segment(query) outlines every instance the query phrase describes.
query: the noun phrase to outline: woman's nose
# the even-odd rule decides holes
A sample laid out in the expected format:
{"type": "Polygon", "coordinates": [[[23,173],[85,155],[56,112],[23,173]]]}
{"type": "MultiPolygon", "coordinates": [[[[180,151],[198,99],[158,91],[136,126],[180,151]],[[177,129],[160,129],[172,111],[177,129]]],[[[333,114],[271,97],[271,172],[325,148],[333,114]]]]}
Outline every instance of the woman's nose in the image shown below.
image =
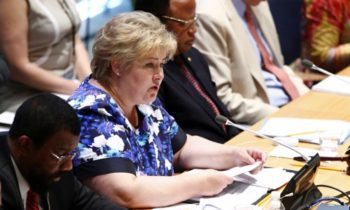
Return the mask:
{"type": "Polygon", "coordinates": [[[153,75],[153,79],[156,81],[160,81],[159,80],[161,81],[164,77],[164,74],[163,67],[159,67],[161,68],[158,68],[157,72],[153,75]]]}

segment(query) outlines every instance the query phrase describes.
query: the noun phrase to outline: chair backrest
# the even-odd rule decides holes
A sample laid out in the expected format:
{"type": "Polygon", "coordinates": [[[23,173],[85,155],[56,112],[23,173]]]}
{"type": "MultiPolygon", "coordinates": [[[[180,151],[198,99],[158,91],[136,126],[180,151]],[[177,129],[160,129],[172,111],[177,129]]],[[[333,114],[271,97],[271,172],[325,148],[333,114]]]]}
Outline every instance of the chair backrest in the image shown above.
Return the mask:
{"type": "Polygon", "coordinates": [[[302,29],[302,8],[303,0],[269,0],[268,2],[271,10],[272,16],[273,16],[279,37],[283,55],[284,55],[285,63],[289,64],[301,55],[301,41],[302,37],[301,33],[302,29]]]}

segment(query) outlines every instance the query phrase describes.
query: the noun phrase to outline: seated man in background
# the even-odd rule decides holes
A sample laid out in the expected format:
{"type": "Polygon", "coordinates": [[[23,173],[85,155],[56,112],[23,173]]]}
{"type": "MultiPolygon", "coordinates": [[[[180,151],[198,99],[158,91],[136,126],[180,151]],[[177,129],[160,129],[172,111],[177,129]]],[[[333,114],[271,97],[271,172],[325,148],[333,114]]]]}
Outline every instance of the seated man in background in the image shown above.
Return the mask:
{"type": "Polygon", "coordinates": [[[301,79],[296,76],[289,67],[285,66],[282,55],[276,30],[267,2],[260,0],[220,0],[216,1],[208,0],[197,0],[198,25],[195,45],[205,56],[209,64],[211,74],[213,79],[217,86],[219,97],[228,109],[235,122],[252,124],[274,112],[279,107],[284,105],[290,101],[305,93],[308,89],[303,83],[301,79]]]}
{"type": "Polygon", "coordinates": [[[177,49],[174,59],[167,62],[164,66],[165,76],[160,88],[158,95],[161,100],[164,107],[175,119],[181,128],[188,134],[201,136],[216,142],[223,143],[239,133],[238,129],[231,126],[225,127],[217,123],[215,119],[216,115],[223,115],[230,118],[230,114],[225,106],[217,96],[215,84],[212,82],[207,62],[198,50],[192,47],[195,38],[196,26],[195,0],[137,0],[135,6],[135,10],[141,10],[152,13],[156,16],[166,25],[167,29],[174,33],[177,39],[177,49]]]}
{"type": "Polygon", "coordinates": [[[317,65],[335,73],[350,65],[350,0],[304,0],[304,12],[305,24],[303,42],[303,57],[310,59],[317,65]]]}
{"type": "Polygon", "coordinates": [[[73,152],[79,140],[80,124],[75,112],[65,101],[51,94],[41,94],[32,97],[23,103],[17,111],[8,136],[3,133],[0,137],[0,181],[2,185],[1,189],[2,199],[0,203],[1,209],[6,210],[18,210],[22,209],[31,210],[37,209],[48,210],[62,210],[66,209],[83,210],[108,209],[113,210],[123,209],[106,200],[101,198],[81,184],[73,175],[71,171],[72,165],[73,152]]]}

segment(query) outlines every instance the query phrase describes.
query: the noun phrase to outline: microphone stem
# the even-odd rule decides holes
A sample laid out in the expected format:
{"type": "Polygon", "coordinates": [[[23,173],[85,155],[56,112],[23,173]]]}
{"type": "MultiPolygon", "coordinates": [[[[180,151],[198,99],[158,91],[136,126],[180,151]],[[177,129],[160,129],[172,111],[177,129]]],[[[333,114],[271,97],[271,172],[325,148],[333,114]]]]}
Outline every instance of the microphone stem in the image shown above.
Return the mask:
{"type": "Polygon", "coordinates": [[[251,130],[251,129],[243,127],[243,126],[236,124],[233,123],[229,121],[226,121],[225,125],[231,125],[236,127],[244,131],[246,131],[255,135],[262,138],[267,139],[271,141],[277,143],[275,144],[281,145],[295,152],[301,156],[306,162],[310,160],[310,158],[306,156],[299,151],[292,147],[276,140],[272,138],[265,135],[259,133],[259,132],[251,130]]]}
{"type": "Polygon", "coordinates": [[[323,69],[318,67],[313,64],[314,65],[310,68],[312,69],[320,72],[329,76],[335,76],[335,75],[323,69]]]}
{"type": "Polygon", "coordinates": [[[349,84],[349,81],[348,81],[337,75],[329,72],[323,69],[318,67],[313,64],[314,65],[310,68],[312,69],[320,72],[331,77],[335,77],[340,80],[348,84],[349,84]]]}

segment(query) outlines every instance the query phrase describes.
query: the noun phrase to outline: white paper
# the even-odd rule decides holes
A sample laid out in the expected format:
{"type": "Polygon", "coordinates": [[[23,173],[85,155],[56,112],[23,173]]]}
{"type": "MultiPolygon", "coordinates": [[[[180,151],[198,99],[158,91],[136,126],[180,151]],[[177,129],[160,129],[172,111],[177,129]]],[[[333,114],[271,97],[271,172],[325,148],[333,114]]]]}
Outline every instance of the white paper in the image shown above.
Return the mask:
{"type": "MultiPolygon", "coordinates": [[[[279,157],[286,158],[291,158],[300,156],[299,154],[285,147],[281,146],[276,146],[269,154],[269,156],[279,157]]],[[[300,147],[292,147],[302,153],[305,156],[314,156],[318,152],[321,157],[323,156],[327,157],[331,156],[337,156],[337,153],[333,152],[325,152],[318,150],[300,147]]]]}
{"type": "Polygon", "coordinates": [[[10,127],[8,126],[1,126],[0,124],[0,132],[4,132],[8,131],[10,127]]]}
{"type": "MultiPolygon", "coordinates": [[[[230,177],[234,177],[241,174],[252,171],[258,167],[262,164],[261,161],[256,161],[254,164],[242,166],[240,167],[234,167],[227,170],[225,170],[221,171],[221,172],[230,177]]],[[[186,173],[190,173],[194,174],[199,172],[200,171],[205,170],[203,169],[193,169],[189,171],[186,173]]]]}
{"type": "Polygon", "coordinates": [[[201,198],[199,205],[199,209],[212,210],[222,209],[225,210],[234,210],[236,206],[248,205],[252,204],[260,198],[267,193],[267,188],[260,187],[252,185],[242,183],[238,182],[234,182],[234,183],[225,188],[223,192],[218,195],[213,197],[201,198]]]}
{"type": "Polygon", "coordinates": [[[262,164],[261,161],[257,161],[253,164],[239,167],[234,167],[230,169],[223,171],[221,172],[228,176],[233,177],[234,177],[241,174],[252,171],[258,167],[262,164]]]}
{"type": "Polygon", "coordinates": [[[332,93],[343,95],[350,95],[350,77],[337,75],[336,77],[331,76],[321,81],[317,84],[312,87],[312,90],[323,92],[332,93]]]}
{"type": "Polygon", "coordinates": [[[290,136],[297,137],[301,141],[318,144],[320,143],[320,137],[331,137],[328,135],[332,135],[332,137],[338,138],[340,144],[346,140],[350,134],[350,122],[346,121],[338,120],[312,119],[300,118],[290,118],[277,117],[266,120],[259,132],[265,135],[273,137],[286,137],[290,136]]]}
{"type": "Polygon", "coordinates": [[[182,203],[174,205],[168,207],[156,208],[152,209],[155,210],[200,210],[198,205],[194,204],[189,204],[182,203]]]}
{"type": "Polygon", "coordinates": [[[289,182],[289,181],[294,175],[294,173],[290,172],[287,171],[281,168],[264,168],[263,170],[256,174],[245,173],[237,176],[233,179],[236,181],[243,182],[249,184],[266,188],[271,189],[277,189],[285,184],[289,182]]]}
{"type": "MultiPolygon", "coordinates": [[[[236,206],[249,205],[255,202],[264,195],[271,189],[276,189],[287,183],[294,175],[294,173],[288,172],[286,170],[279,168],[265,168],[261,171],[254,175],[249,173],[246,166],[246,172],[239,175],[235,175],[234,180],[235,180],[232,184],[225,188],[222,192],[215,196],[199,198],[199,209],[206,209],[211,210],[218,209],[233,210],[236,206]]],[[[251,170],[252,170],[254,164],[249,166],[251,170]]]]}
{"type": "Polygon", "coordinates": [[[10,112],[6,111],[0,114],[0,123],[3,124],[7,125],[11,125],[14,119],[15,115],[15,113],[14,112],[10,112]]]}

